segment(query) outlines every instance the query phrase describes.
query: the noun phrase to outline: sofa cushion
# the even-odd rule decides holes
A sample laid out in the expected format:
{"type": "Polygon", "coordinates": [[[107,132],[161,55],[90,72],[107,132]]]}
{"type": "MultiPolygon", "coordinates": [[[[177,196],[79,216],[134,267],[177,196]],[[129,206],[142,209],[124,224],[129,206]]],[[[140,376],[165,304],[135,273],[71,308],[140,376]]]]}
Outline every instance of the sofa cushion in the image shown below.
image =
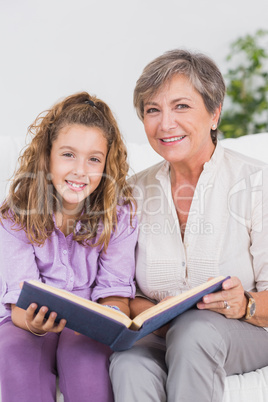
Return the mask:
{"type": "MultiPolygon", "coordinates": [[[[12,175],[16,166],[18,157],[22,149],[26,144],[25,137],[16,137],[0,136],[0,144],[2,152],[0,163],[0,201],[2,201],[8,190],[8,180],[12,175]]],[[[235,138],[225,139],[221,140],[222,145],[226,147],[264,161],[268,163],[268,133],[261,133],[259,134],[249,135],[233,139],[235,138]]],[[[127,144],[130,168],[129,175],[136,173],[162,160],[162,159],[151,147],[149,143],[139,144],[129,142],[127,144]]]]}

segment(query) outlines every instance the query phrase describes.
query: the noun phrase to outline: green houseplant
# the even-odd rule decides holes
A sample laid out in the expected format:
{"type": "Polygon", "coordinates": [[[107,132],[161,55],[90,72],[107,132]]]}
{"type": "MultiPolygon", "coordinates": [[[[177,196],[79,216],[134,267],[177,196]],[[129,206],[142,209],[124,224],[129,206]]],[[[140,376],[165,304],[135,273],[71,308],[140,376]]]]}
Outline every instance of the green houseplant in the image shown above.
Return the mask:
{"type": "Polygon", "coordinates": [[[230,45],[230,52],[226,57],[228,68],[226,76],[227,94],[225,103],[223,108],[221,122],[219,128],[224,137],[238,137],[243,135],[261,132],[268,131],[268,30],[258,30],[254,35],[248,35],[239,38],[230,45]]]}

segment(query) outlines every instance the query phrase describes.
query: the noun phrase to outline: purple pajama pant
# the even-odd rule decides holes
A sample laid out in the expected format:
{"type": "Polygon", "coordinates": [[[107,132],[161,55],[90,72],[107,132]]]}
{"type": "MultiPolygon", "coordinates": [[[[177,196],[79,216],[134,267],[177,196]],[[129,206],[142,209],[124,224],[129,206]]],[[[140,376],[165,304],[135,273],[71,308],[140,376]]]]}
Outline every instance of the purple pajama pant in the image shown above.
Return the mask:
{"type": "Polygon", "coordinates": [[[113,402],[113,395],[108,371],[109,367],[109,357],[112,352],[110,348],[82,335],[76,335],[73,331],[66,328],[59,334],[49,333],[45,336],[39,337],[17,327],[10,320],[0,325],[0,385],[2,396],[2,402],[51,402],[56,400],[56,377],[59,376],[59,387],[64,396],[64,402],[113,402]]]}

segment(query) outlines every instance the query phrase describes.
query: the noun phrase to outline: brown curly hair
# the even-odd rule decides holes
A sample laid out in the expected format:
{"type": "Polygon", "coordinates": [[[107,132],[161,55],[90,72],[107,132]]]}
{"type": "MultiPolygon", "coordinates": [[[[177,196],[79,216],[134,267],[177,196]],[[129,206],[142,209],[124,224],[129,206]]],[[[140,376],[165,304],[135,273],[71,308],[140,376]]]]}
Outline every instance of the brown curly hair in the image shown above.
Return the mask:
{"type": "Polygon", "coordinates": [[[51,235],[55,227],[53,214],[61,205],[61,201],[52,183],[50,175],[50,155],[52,144],[56,139],[60,130],[66,126],[77,124],[89,127],[96,127],[102,130],[107,141],[108,150],[104,172],[100,184],[95,190],[85,201],[84,209],[79,217],[81,223],[79,231],[75,233],[76,221],[73,228],[74,240],[84,245],[89,244],[96,246],[101,245],[106,251],[112,231],[116,230],[117,224],[117,209],[120,204],[129,205],[131,225],[135,202],[132,196],[132,191],[126,180],[129,167],[127,160],[127,151],[116,121],[108,105],[94,96],[90,96],[86,91],[72,95],[57,103],[49,110],[40,114],[29,128],[27,133],[33,136],[31,141],[19,159],[19,167],[14,175],[8,196],[0,209],[0,213],[3,219],[12,219],[14,226],[25,231],[30,242],[42,245],[51,235]]]}

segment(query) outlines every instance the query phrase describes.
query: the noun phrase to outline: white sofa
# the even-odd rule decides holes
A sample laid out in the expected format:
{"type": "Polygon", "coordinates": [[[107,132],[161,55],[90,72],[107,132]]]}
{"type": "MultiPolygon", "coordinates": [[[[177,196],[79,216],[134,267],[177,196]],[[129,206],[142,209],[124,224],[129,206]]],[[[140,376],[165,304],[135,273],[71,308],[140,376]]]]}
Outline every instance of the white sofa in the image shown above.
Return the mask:
{"type": "MultiPolygon", "coordinates": [[[[227,377],[224,398],[223,402],[252,402],[253,400],[257,402],[268,402],[268,367],[241,375],[235,375],[227,377]]],[[[7,180],[12,174],[16,165],[17,159],[20,151],[25,144],[25,137],[14,137],[0,136],[0,147],[1,151],[0,166],[0,202],[4,199],[8,186],[7,180]]],[[[226,139],[222,140],[222,144],[227,147],[238,151],[245,154],[264,161],[268,163],[268,133],[250,135],[234,139],[226,139]]],[[[128,143],[129,159],[131,169],[130,174],[135,173],[161,160],[160,156],[155,153],[148,144],[140,144],[128,143]]],[[[58,394],[58,400],[63,401],[62,395],[58,394]]]]}

